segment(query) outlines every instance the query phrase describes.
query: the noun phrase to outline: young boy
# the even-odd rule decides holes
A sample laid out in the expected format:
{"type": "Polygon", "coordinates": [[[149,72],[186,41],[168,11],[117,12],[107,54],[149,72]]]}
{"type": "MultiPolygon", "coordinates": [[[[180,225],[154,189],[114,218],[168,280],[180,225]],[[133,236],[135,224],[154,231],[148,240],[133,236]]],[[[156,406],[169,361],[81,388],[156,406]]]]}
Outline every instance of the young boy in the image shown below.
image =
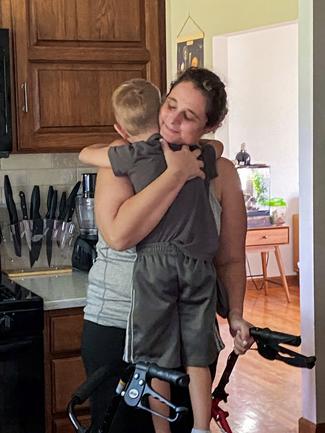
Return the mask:
{"type": "MultiPolygon", "coordinates": [[[[216,301],[216,276],[212,260],[216,252],[218,240],[216,225],[209,203],[209,181],[216,176],[216,156],[214,147],[206,145],[201,149],[206,179],[195,178],[186,183],[169,209],[156,228],[137,245],[137,258],[134,268],[132,302],[128,325],[125,352],[125,360],[132,363],[141,360],[154,362],[163,367],[175,368],[186,365],[191,381],[190,392],[193,407],[200,400],[202,405],[206,410],[199,420],[194,417],[194,425],[198,432],[208,432],[210,419],[211,379],[208,367],[216,358],[217,352],[214,324],[216,301]]],[[[128,143],[123,145],[99,147],[95,146],[88,147],[81,152],[80,159],[85,162],[100,166],[111,166],[116,176],[128,176],[136,193],[142,190],[166,169],[166,163],[161,148],[158,121],[160,102],[159,90],[150,82],[140,79],[134,79],[124,83],[113,92],[112,102],[117,123],[114,127],[128,143]],[[107,162],[107,150],[109,157],[107,162]]],[[[168,424],[157,417],[153,417],[156,433],[170,433],[168,424]]],[[[156,385],[163,394],[169,393],[165,385],[156,385]]],[[[154,410],[160,404],[155,401],[150,403],[154,410]]],[[[176,152],[179,146],[172,146],[176,152]]],[[[194,413],[201,412],[193,408],[194,413]]]]}

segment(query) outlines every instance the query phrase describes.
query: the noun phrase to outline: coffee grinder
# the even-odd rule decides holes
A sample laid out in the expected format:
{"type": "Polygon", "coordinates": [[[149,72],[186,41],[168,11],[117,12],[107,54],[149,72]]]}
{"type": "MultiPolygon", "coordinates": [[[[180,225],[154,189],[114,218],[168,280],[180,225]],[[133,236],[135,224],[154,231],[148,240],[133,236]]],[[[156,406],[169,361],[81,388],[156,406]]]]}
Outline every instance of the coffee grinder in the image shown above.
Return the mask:
{"type": "Polygon", "coordinates": [[[96,246],[98,239],[98,231],[95,224],[94,207],[94,197],[96,178],[96,173],[86,173],[82,175],[82,194],[76,196],[76,212],[80,233],[75,242],[72,257],[72,266],[80,270],[88,272],[96,258],[96,246]]]}

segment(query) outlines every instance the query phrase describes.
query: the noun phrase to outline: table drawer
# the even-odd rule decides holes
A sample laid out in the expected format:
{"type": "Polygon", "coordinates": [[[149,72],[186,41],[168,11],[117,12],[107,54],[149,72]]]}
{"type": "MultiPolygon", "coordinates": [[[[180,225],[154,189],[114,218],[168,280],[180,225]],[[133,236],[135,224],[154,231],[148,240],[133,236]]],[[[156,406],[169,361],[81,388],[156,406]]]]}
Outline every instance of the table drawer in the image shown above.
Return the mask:
{"type": "Polygon", "coordinates": [[[246,242],[246,247],[253,246],[277,245],[284,244],[289,244],[289,229],[288,225],[283,227],[275,227],[254,229],[250,229],[247,231],[246,242]]]}

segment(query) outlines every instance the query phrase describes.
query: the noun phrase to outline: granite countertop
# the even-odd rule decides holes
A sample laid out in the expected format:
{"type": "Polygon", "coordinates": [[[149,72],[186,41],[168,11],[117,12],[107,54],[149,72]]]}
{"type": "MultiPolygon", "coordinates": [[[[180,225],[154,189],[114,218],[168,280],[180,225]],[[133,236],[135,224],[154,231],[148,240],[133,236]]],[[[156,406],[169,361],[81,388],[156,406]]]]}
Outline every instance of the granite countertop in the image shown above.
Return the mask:
{"type": "Polygon", "coordinates": [[[44,310],[50,310],[85,306],[86,300],[86,295],[88,280],[88,274],[84,272],[74,270],[70,273],[66,274],[56,274],[40,276],[22,276],[11,278],[11,279],[43,298],[44,304],[44,310]]]}

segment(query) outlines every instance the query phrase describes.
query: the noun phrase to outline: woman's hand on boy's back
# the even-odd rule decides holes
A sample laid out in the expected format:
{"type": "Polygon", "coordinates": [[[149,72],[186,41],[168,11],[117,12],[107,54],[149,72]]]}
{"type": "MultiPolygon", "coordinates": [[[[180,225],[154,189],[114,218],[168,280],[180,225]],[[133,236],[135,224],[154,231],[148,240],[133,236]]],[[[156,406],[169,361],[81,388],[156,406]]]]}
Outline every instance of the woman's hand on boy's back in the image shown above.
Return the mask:
{"type": "Polygon", "coordinates": [[[185,182],[196,177],[205,178],[205,175],[203,170],[204,164],[202,160],[198,159],[201,154],[201,149],[196,149],[191,151],[187,145],[183,145],[179,151],[174,151],[170,148],[168,143],[163,139],[161,139],[161,144],[162,148],[165,158],[167,166],[167,170],[174,174],[178,179],[183,178],[185,182]]]}

